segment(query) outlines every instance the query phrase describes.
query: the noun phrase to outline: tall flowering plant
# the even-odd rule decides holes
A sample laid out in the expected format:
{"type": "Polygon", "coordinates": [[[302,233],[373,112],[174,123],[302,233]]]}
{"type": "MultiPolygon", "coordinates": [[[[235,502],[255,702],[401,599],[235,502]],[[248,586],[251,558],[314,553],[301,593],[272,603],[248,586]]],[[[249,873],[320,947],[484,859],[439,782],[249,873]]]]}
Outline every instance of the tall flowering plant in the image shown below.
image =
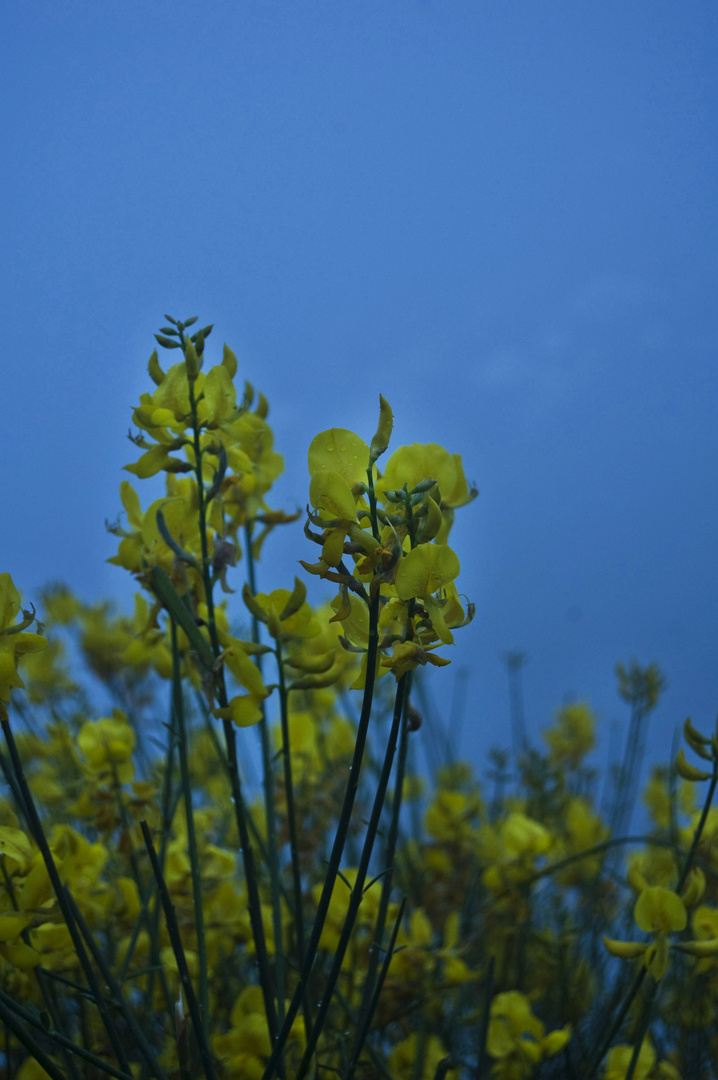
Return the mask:
{"type": "Polygon", "coordinates": [[[506,754],[494,753],[493,796],[486,800],[469,766],[447,760],[427,794],[410,763],[413,732],[433,733],[421,682],[429,669],[448,665],[455,634],[472,621],[474,606],[457,591],[460,561],[449,540],[455,512],[474,500],[460,457],[431,442],[390,449],[393,411],[380,395],[377,429],[368,441],[343,427],[321,431],[308,448],[309,487],[302,576],[262,592],[258,567],[268,535],[297,519],[266,502],[284,463],[274,447],[266,400],[247,383],[237,389],[237,358],[225,344],[219,364],[204,366],[210,327],[167,317],[148,365],[150,384],[132,413],[136,453],[119,491],[125,516],[109,528],[119,541],[111,562],[130,572],[139,587],[132,616],[116,616],[107,604],[87,605],[59,586],[43,595],[47,632],[6,573],[0,575],[0,715],[8,749],[0,758],[8,792],[0,801],[0,1019],[6,1037],[0,1070],[24,1080],[94,1076],[271,1080],[336,1073],[345,1078],[538,1077],[676,1077],[718,1058],[718,1045],[706,1026],[714,1015],[718,921],[711,804],[718,779],[718,741],[687,723],[684,738],[703,764],[692,765],[681,751],[670,773],[655,772],[644,794],[654,822],[650,836],[626,838],[645,726],[663,684],[657,667],[618,666],[619,692],[631,708],[630,738],[610,806],[599,811],[586,758],[594,743],[594,717],[583,702],[564,707],[546,734],[546,751],[522,746],[512,774],[506,754]],[[62,653],[68,639],[115,703],[110,716],[96,716],[88,687],[78,684],[62,653]],[[161,497],[143,498],[141,481],[164,477],[161,497]],[[325,602],[309,604],[314,577],[330,586],[325,602]],[[254,732],[259,736],[260,783],[252,782],[254,732]],[[702,811],[694,805],[695,784],[708,786],[702,811]]]}

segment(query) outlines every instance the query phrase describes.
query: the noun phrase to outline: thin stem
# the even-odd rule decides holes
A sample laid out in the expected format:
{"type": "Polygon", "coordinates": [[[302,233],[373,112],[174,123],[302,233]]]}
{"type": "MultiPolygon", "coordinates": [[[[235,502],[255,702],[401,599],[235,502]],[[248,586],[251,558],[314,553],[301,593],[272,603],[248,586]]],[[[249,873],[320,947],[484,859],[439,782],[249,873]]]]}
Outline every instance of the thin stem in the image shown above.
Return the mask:
{"type": "Polygon", "coordinates": [[[353,756],[341,811],[315,918],[300,976],[283,1025],[264,1073],[262,1080],[268,1080],[272,1077],[302,1000],[317,955],[321,934],[326,918],[348,832],[353,807],[358,788],[359,778],[371,714],[377,661],[378,635],[379,595],[378,589],[370,600],[367,662],[363,697],[353,756]]]}
{"type": "Polygon", "coordinates": [[[381,775],[374,800],[355,881],[350,896],[348,909],[314,1024],[295,1080],[302,1080],[307,1072],[327,1016],[333,992],[341,971],[341,967],[348,945],[362,898],[364,887],[393,763],[409,677],[405,674],[398,681],[393,718],[381,775]]]}
{"type": "MultiPolygon", "coordinates": [[[[285,965],[280,890],[279,856],[277,838],[276,808],[274,798],[273,769],[269,727],[264,701],[260,705],[262,715],[258,725],[261,745],[264,801],[267,833],[266,858],[269,871],[272,903],[272,917],[275,947],[274,951],[278,1026],[283,1023],[285,1004],[285,965]]],[[[256,577],[252,546],[252,523],[249,519],[245,524],[245,552],[247,567],[247,583],[252,594],[256,594],[256,577]]],[[[251,632],[253,644],[260,644],[259,620],[251,613],[251,632]]],[[[256,656],[255,662],[261,672],[261,656],[256,656]]]]}
{"type": "Polygon", "coordinates": [[[181,983],[186,997],[205,1074],[208,1080],[216,1080],[210,1050],[206,1038],[199,1007],[192,983],[172,901],[162,873],[147,822],[143,818],[140,822],[141,828],[162,904],[167,928],[177,965],[181,983]]]}
{"type": "Polygon", "coordinates": [[[177,626],[174,618],[170,616],[171,641],[173,670],[172,675],[172,686],[173,706],[177,721],[179,741],[179,755],[185,811],[189,857],[190,861],[199,969],[199,1001],[205,1035],[209,1039],[210,1028],[209,1019],[209,993],[200,862],[195,832],[191,784],[188,759],[187,736],[184,713],[184,704],[180,671],[180,659],[177,634],[177,626]]]}
{"type": "MultiPolygon", "coordinates": [[[[376,1010],[382,989],[387,977],[399,930],[406,906],[407,899],[405,895],[401,901],[385,953],[381,968],[375,981],[373,973],[368,973],[364,988],[364,992],[370,991],[366,1001],[362,1001],[360,1012],[356,1022],[356,1032],[352,1054],[348,1070],[346,1074],[346,1080],[351,1080],[362,1052],[365,1047],[371,1021],[376,1010]]],[[[375,952],[378,958],[380,946],[376,944],[376,935],[372,955],[372,960],[375,952]]]]}
{"type": "MultiPolygon", "coordinates": [[[[272,988],[272,980],[264,931],[256,871],[238,770],[235,729],[231,721],[224,719],[223,724],[231,789],[247,886],[250,917],[270,1038],[276,1040],[277,1021],[272,988]]],[[[207,540],[205,493],[202,472],[202,454],[197,406],[193,381],[188,378],[189,396],[192,420],[200,538],[202,557],[202,572],[211,646],[215,658],[219,658],[221,652],[215,614],[207,540]]],[[[215,684],[220,707],[227,708],[228,700],[222,666],[215,674],[215,684]]],[[[184,349],[187,343],[180,329],[180,341],[184,349]]]]}
{"type": "Polygon", "coordinates": [[[25,775],[8,719],[3,719],[2,724],[16,778],[26,810],[29,829],[40,851],[61,911],[71,937],[77,956],[99,1012],[121,1069],[125,1072],[132,1073],[112,1017],[101,992],[88,958],[84,945],[71,909],[52,854],[43,830],[25,775]]]}
{"type": "MultiPolygon", "coordinates": [[[[28,1052],[48,1074],[52,1080],[66,1080],[65,1076],[56,1064],[43,1050],[40,1045],[19,1021],[17,1014],[5,1003],[4,996],[0,1000],[0,1019],[6,1027],[25,1048],[28,1052]]],[[[129,1072],[120,1076],[132,1076],[129,1072]]]]}
{"type": "Polygon", "coordinates": [[[622,1025],[633,1001],[648,973],[646,968],[642,963],[637,971],[621,1006],[613,1021],[608,1027],[606,1032],[593,1056],[591,1066],[588,1071],[586,1080],[592,1080],[612,1042],[622,1025]]]}
{"type": "MultiPolygon", "coordinates": [[[[284,782],[290,850],[290,857],[294,896],[293,912],[298,964],[301,970],[304,964],[305,954],[303,896],[295,809],[288,714],[288,694],[284,671],[281,643],[277,638],[276,647],[276,656],[278,672],[280,707],[280,717],[282,736],[282,755],[284,782]]],[[[308,1035],[311,1022],[308,999],[304,995],[303,1004],[305,1031],[308,1035]]]]}
{"type": "Polygon", "coordinates": [[[65,893],[71,909],[100,973],[113,996],[113,1003],[118,1007],[135,1038],[139,1049],[153,1075],[160,1080],[167,1080],[166,1075],[159,1064],[146,1036],[124,998],[121,986],[113,974],[97,946],[91,931],[69,889],[65,885],[65,893]]]}
{"type": "Polygon", "coordinates": [[[394,863],[398,838],[404,774],[408,749],[408,709],[411,684],[411,672],[403,677],[408,681],[404,700],[395,786],[391,818],[385,853],[386,868],[382,880],[382,888],[372,945],[370,950],[368,971],[365,979],[359,1015],[360,1020],[356,1033],[346,1080],[351,1080],[378,1001],[378,989],[374,985],[376,979],[393,882],[394,863]]]}

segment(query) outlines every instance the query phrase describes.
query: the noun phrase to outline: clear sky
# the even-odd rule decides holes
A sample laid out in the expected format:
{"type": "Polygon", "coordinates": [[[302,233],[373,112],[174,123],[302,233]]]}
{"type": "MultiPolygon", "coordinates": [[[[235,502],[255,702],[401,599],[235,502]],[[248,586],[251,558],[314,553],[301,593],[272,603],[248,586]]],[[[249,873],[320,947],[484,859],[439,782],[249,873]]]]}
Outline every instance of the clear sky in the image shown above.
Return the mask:
{"type": "MultiPolygon", "coordinates": [[[[614,661],[658,661],[670,683],[654,724],[652,754],[667,759],[672,731],[690,713],[698,727],[712,724],[718,708],[718,519],[716,138],[718,9],[713,0],[491,0],[203,0],[26,1],[3,5],[0,83],[3,159],[0,180],[3,264],[2,562],[28,600],[47,579],[63,578],[88,601],[107,594],[129,604],[128,575],[103,561],[116,550],[103,522],[117,517],[122,466],[135,457],[127,438],[131,407],[149,385],[145,366],[164,312],[217,324],[208,346],[210,361],[226,340],[239,356],[241,373],[269,396],[276,442],[288,465],[272,501],[288,508],[307,502],[306,446],[319,430],[338,425],[372,437],[380,391],[396,412],[395,442],[436,441],[461,454],[481,497],[458,515],[453,540],[463,564],[459,585],[478,605],[474,625],[456,634],[455,667],[470,670],[461,748],[475,757],[488,743],[507,743],[508,693],[500,655],[513,647],[525,651],[524,692],[529,723],[536,729],[571,696],[592,701],[605,736],[625,711],[615,691],[614,661]]],[[[298,525],[268,546],[260,584],[289,585],[298,559],[315,557],[298,525]]],[[[451,681],[438,671],[433,693],[446,714],[451,681]]]]}

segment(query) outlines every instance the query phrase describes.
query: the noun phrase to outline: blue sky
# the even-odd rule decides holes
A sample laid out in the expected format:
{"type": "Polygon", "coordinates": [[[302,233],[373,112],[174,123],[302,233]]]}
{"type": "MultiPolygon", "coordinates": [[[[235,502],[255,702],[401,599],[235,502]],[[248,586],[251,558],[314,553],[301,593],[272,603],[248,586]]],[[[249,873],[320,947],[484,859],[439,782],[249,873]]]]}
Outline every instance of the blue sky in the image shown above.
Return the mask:
{"type": "MultiPolygon", "coordinates": [[[[227,341],[239,356],[241,373],[268,395],[277,444],[288,466],[273,501],[288,508],[307,502],[306,446],[319,430],[338,425],[372,436],[380,391],[396,412],[395,442],[436,441],[461,454],[481,497],[458,516],[453,539],[463,567],[459,585],[477,603],[477,618],[455,647],[455,666],[470,669],[461,749],[476,758],[492,742],[507,743],[508,693],[500,655],[513,647],[527,652],[523,694],[533,730],[549,722],[553,708],[572,697],[591,700],[605,736],[626,713],[615,692],[614,661],[658,661],[670,682],[654,724],[653,753],[667,759],[673,729],[690,713],[698,727],[712,724],[718,706],[716,504],[718,453],[716,138],[718,10],[712,2],[403,0],[261,2],[25,2],[4,8],[1,89],[4,165],[0,177],[5,315],[1,494],[5,515],[1,561],[29,600],[46,580],[63,578],[87,600],[109,594],[128,604],[132,586],[122,571],[103,562],[115,549],[103,521],[117,517],[131,407],[148,384],[145,366],[164,312],[217,324],[207,350],[227,341]]],[[[314,558],[298,526],[268,547],[260,581],[267,586],[290,584],[298,558],[314,558]]],[[[446,713],[451,681],[442,670],[432,682],[436,700],[446,713]]]]}

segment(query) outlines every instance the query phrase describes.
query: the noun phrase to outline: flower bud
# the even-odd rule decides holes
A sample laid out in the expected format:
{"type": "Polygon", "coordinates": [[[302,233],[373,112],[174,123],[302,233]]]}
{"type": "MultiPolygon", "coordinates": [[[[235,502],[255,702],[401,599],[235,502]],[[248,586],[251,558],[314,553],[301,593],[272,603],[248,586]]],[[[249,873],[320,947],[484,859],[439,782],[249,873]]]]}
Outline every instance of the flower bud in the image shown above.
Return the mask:
{"type": "Polygon", "coordinates": [[[194,344],[191,339],[187,339],[185,346],[185,360],[188,380],[193,382],[197,379],[201,365],[200,359],[194,344]]]}
{"type": "Polygon", "coordinates": [[[689,746],[701,757],[705,760],[712,760],[712,754],[707,748],[710,744],[711,740],[703,735],[693,727],[689,718],[687,718],[684,724],[683,729],[684,737],[689,746]]]}
{"type": "Polygon", "coordinates": [[[222,364],[226,369],[231,379],[233,379],[236,373],[238,364],[236,356],[232,350],[224,343],[223,352],[222,364]]]}
{"type": "Polygon", "coordinates": [[[154,350],[148,362],[148,371],[150,376],[156,385],[160,385],[165,377],[165,374],[159,363],[157,350],[154,350]]]}
{"type": "Polygon", "coordinates": [[[370,450],[370,465],[373,465],[380,456],[385,452],[388,447],[393,427],[393,414],[390,405],[382,395],[380,395],[380,416],[377,430],[371,441],[370,450]]]}
{"type": "Polygon", "coordinates": [[[679,774],[685,779],[691,781],[703,781],[711,778],[711,772],[699,769],[687,761],[682,747],[678,753],[676,760],[676,768],[679,774]]]}
{"type": "Polygon", "coordinates": [[[633,959],[643,954],[646,950],[646,944],[638,942],[627,942],[616,940],[603,936],[602,940],[605,948],[613,956],[624,959],[633,959]]]}

